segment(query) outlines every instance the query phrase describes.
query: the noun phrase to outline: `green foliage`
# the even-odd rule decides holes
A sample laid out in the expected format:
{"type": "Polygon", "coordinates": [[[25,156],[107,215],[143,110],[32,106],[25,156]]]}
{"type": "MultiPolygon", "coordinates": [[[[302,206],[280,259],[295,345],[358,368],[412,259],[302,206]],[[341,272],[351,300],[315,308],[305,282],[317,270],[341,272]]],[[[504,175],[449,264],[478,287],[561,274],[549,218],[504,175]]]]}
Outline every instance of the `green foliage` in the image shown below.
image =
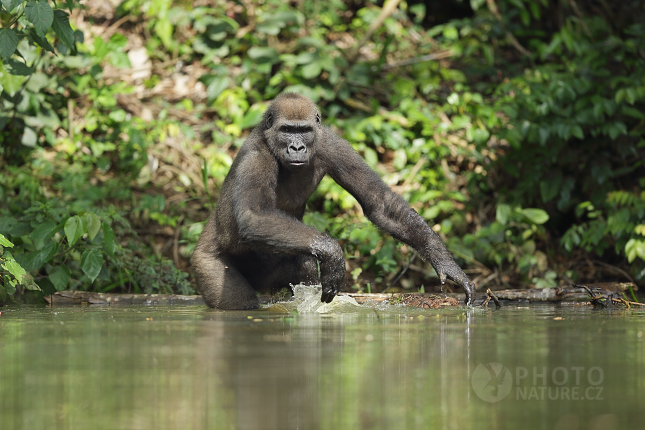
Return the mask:
{"type": "Polygon", "coordinates": [[[26,148],[32,148],[38,145],[38,132],[48,128],[51,143],[51,131],[60,124],[55,97],[43,90],[57,82],[40,71],[52,59],[46,53],[76,53],[76,38],[82,38],[82,33],[75,33],[70,25],[68,12],[64,10],[66,6],[70,12],[81,5],[78,0],[68,0],[64,6],[46,0],[28,1],[8,0],[1,3],[0,14],[2,25],[0,32],[0,140],[2,149],[0,154],[9,158],[22,157],[26,148]],[[55,38],[62,43],[55,48],[50,44],[55,38]]]}
{"type": "MultiPolygon", "coordinates": [[[[470,1],[476,16],[422,29],[425,5],[402,6],[379,26],[363,46],[356,46],[381,11],[376,2],[288,2],[269,0],[244,7],[236,2],[192,2],[164,0],[126,0],[118,6],[110,24],[127,17],[114,32],[86,38],[68,18],[79,2],[2,0],[0,39],[0,168],[6,173],[0,179],[0,234],[15,247],[2,246],[5,295],[20,287],[19,266],[46,292],[70,288],[103,291],[190,291],[185,274],[159,255],[169,255],[167,236],[172,237],[175,262],[190,255],[235,154],[250,129],[259,123],[269,100],[284,91],[297,91],[317,101],[327,124],[348,140],[375,170],[445,239],[460,263],[487,278],[493,270],[501,283],[554,287],[574,274],[561,261],[587,253],[623,269],[639,280],[645,279],[644,150],[645,73],[643,13],[630,1],[619,3],[611,17],[581,2],[556,6],[541,0],[499,0],[493,3],[470,1]],[[132,73],[132,31],[126,23],[144,31],[143,49],[151,64],[150,75],[138,81],[124,78],[132,73]],[[170,76],[175,84],[183,78],[195,85],[193,95],[167,96],[161,82],[170,76]],[[147,237],[149,230],[162,231],[165,236],[147,237]],[[153,113],[144,118],[137,103],[153,113]]],[[[359,275],[374,281],[375,291],[391,280],[408,259],[408,250],[366,221],[355,198],[326,177],[308,203],[305,222],[338,238],[351,262],[356,286],[359,275]]],[[[424,272],[416,275],[414,286],[422,284],[432,269],[417,260],[424,272]]]]}

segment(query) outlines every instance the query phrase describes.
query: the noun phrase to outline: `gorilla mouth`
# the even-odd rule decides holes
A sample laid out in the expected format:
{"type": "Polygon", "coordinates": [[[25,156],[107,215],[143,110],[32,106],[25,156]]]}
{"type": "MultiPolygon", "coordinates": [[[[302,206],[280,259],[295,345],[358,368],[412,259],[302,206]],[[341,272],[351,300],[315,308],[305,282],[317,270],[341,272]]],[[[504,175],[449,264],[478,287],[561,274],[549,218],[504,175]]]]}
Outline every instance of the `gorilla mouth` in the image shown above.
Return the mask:
{"type": "Polygon", "coordinates": [[[290,164],[288,165],[296,167],[303,166],[306,164],[306,163],[302,161],[292,161],[288,163],[290,164]]]}

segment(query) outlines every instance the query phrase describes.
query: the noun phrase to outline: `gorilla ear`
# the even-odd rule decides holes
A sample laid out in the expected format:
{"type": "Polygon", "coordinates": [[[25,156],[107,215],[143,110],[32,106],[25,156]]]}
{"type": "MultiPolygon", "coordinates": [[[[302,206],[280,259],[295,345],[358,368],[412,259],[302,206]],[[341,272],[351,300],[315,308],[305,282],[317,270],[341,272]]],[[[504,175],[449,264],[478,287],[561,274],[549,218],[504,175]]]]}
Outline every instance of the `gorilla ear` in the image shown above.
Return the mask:
{"type": "Polygon", "coordinates": [[[272,113],[268,113],[265,120],[265,125],[267,129],[270,129],[272,127],[273,123],[273,115],[272,113]]]}
{"type": "Polygon", "coordinates": [[[317,124],[321,124],[321,118],[319,113],[317,111],[316,114],[316,118],[315,116],[316,122],[317,124]]]}

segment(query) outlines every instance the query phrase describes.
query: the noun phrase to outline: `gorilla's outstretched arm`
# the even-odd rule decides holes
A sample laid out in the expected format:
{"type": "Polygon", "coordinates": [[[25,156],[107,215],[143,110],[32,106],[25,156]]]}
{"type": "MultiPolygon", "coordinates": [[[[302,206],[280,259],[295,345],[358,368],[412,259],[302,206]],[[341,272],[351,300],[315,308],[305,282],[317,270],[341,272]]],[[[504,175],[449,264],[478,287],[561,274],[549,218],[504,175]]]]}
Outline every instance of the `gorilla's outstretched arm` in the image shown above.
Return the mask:
{"type": "Polygon", "coordinates": [[[474,296],[474,284],[456,263],[439,236],[430,228],[422,217],[402,198],[391,190],[354,150],[349,143],[325,128],[323,141],[326,148],[323,152],[330,176],[340,185],[353,195],[362,207],[366,216],[381,229],[395,238],[413,247],[423,259],[431,263],[443,285],[448,278],[460,285],[466,293],[466,304],[471,304],[474,296]]]}

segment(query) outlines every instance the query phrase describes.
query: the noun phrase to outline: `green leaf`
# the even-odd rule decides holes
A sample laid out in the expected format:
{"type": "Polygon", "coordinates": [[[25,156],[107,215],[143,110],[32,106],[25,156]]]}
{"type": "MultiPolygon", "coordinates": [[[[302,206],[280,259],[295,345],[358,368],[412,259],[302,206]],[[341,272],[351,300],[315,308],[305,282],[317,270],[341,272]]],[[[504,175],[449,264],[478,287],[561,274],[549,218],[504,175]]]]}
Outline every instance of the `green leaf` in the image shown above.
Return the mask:
{"type": "Polygon", "coordinates": [[[550,135],[550,132],[548,128],[544,127],[539,127],[538,131],[540,142],[540,143],[543,147],[547,142],[550,135]]]}
{"type": "Polygon", "coordinates": [[[37,1],[29,1],[25,7],[25,15],[29,21],[33,23],[37,34],[43,38],[51,26],[54,19],[54,15],[53,11],[46,0],[39,0],[37,1]]]}
{"type": "Polygon", "coordinates": [[[548,221],[549,217],[546,211],[539,209],[532,208],[522,209],[522,213],[532,224],[543,224],[548,221]]]}
{"type": "Polygon", "coordinates": [[[75,50],[75,46],[74,33],[70,25],[69,20],[69,15],[65,12],[61,10],[55,10],[53,18],[52,28],[58,36],[60,40],[64,43],[73,51],[75,50]]]}
{"type": "Polygon", "coordinates": [[[73,246],[77,241],[79,239],[86,233],[82,220],[79,216],[72,216],[67,220],[65,224],[64,229],[69,245],[69,246],[73,246]]]}
{"type": "Polygon", "coordinates": [[[62,264],[62,265],[55,267],[50,274],[49,278],[52,283],[57,291],[65,290],[71,278],[71,271],[66,265],[62,264]]]}
{"type": "Polygon", "coordinates": [[[13,29],[5,28],[0,28],[0,56],[6,61],[11,57],[16,50],[19,42],[18,38],[13,29]]]}
{"type": "Polygon", "coordinates": [[[59,249],[59,242],[52,240],[45,244],[45,245],[41,251],[39,257],[40,265],[44,264],[50,260],[55,256],[59,249]]]}
{"type": "Polygon", "coordinates": [[[52,53],[55,54],[55,50],[45,37],[41,37],[33,30],[35,29],[31,29],[30,34],[30,35],[36,44],[40,46],[47,51],[52,53]]]}
{"type": "Polygon", "coordinates": [[[89,212],[83,215],[86,221],[87,225],[87,233],[90,240],[93,240],[100,230],[101,224],[100,218],[96,214],[89,212]]]}
{"type": "Polygon", "coordinates": [[[171,22],[167,19],[158,19],[154,26],[154,30],[161,40],[166,47],[171,47],[173,42],[173,36],[172,38],[173,30],[173,26],[171,22]]]}
{"type": "Polygon", "coordinates": [[[247,53],[249,57],[259,63],[264,63],[269,62],[274,63],[279,61],[279,57],[277,52],[275,48],[267,47],[259,47],[255,46],[250,48],[247,53]]]}
{"type": "Polygon", "coordinates": [[[97,250],[87,250],[82,253],[81,259],[81,268],[85,275],[93,282],[96,278],[100,272],[104,262],[102,254],[97,250]]]}
{"type": "Polygon", "coordinates": [[[10,12],[15,8],[23,3],[26,0],[2,0],[2,3],[7,11],[10,12]]]}
{"type": "Polygon", "coordinates": [[[122,123],[126,121],[127,116],[127,112],[125,110],[121,109],[116,109],[118,110],[114,110],[109,113],[108,118],[118,123],[122,123]]]}
{"type": "Polygon", "coordinates": [[[316,211],[314,212],[310,212],[304,215],[303,220],[304,223],[313,227],[322,232],[326,231],[330,224],[329,220],[321,213],[316,211]]]}
{"type": "Polygon", "coordinates": [[[579,139],[583,139],[584,135],[582,128],[578,125],[574,125],[572,128],[571,132],[573,136],[579,139]]]}
{"type": "Polygon", "coordinates": [[[505,204],[499,204],[497,205],[496,214],[496,219],[500,224],[505,225],[506,225],[510,216],[511,212],[511,208],[509,205],[505,204]]]}
{"type": "Polygon", "coordinates": [[[14,244],[5,237],[4,235],[0,234],[0,246],[2,246],[12,248],[14,247],[14,244]]]}
{"type": "Polygon", "coordinates": [[[45,222],[34,229],[29,236],[34,242],[36,249],[41,250],[45,244],[45,240],[51,237],[55,233],[56,229],[56,225],[50,222],[45,222]]]}
{"type": "Polygon", "coordinates": [[[71,13],[73,9],[74,5],[74,0],[66,0],[67,5],[70,12],[71,13]]]}
{"type": "Polygon", "coordinates": [[[22,134],[21,141],[22,145],[32,148],[36,147],[37,143],[37,134],[35,130],[33,128],[29,127],[25,127],[22,134]]]}
{"type": "Polygon", "coordinates": [[[27,274],[25,270],[21,265],[15,261],[10,260],[2,264],[2,268],[6,270],[20,283],[22,283],[23,275],[27,274]]]}
{"type": "Polygon", "coordinates": [[[33,251],[20,254],[16,255],[16,258],[19,263],[26,271],[30,271],[39,269],[42,265],[42,258],[41,251],[33,251]]]}
{"type": "Polygon", "coordinates": [[[632,263],[636,257],[638,257],[643,260],[645,260],[645,242],[637,239],[631,238],[625,246],[625,252],[629,263],[632,263]]]}
{"type": "Polygon", "coordinates": [[[7,275],[4,279],[9,281],[5,283],[5,285],[6,293],[12,297],[14,293],[15,295],[16,289],[16,282],[15,280],[11,280],[7,275]]]}
{"type": "Polygon", "coordinates": [[[103,245],[103,249],[110,258],[114,258],[114,254],[116,247],[114,240],[114,233],[110,225],[106,223],[103,223],[102,226],[104,242],[103,245]]]}
{"type": "Polygon", "coordinates": [[[320,75],[322,69],[321,68],[320,63],[316,62],[312,62],[312,63],[306,65],[302,67],[302,74],[305,79],[312,79],[320,75]]]}
{"type": "Polygon", "coordinates": [[[603,104],[599,103],[595,103],[593,106],[593,110],[594,116],[596,119],[600,119],[602,116],[604,111],[604,107],[603,104]]]}
{"type": "Polygon", "coordinates": [[[458,31],[457,30],[454,26],[445,26],[443,30],[443,35],[446,39],[450,40],[454,40],[458,39],[459,35],[458,31]]]}
{"type": "Polygon", "coordinates": [[[10,74],[20,76],[28,76],[34,73],[34,69],[30,67],[24,63],[20,61],[10,58],[5,65],[7,66],[6,69],[10,74]]]}
{"type": "Polygon", "coordinates": [[[10,217],[9,226],[4,226],[3,230],[6,234],[10,235],[14,238],[20,237],[29,234],[33,229],[29,223],[23,222],[10,222],[13,221],[10,217]]]}
{"type": "Polygon", "coordinates": [[[230,80],[227,76],[216,76],[210,83],[207,88],[207,97],[208,103],[211,103],[228,87],[230,80]]]}
{"type": "Polygon", "coordinates": [[[243,129],[250,128],[256,126],[262,120],[263,112],[256,110],[249,110],[245,115],[242,120],[240,124],[240,128],[243,129]]]}
{"type": "Polygon", "coordinates": [[[35,282],[33,277],[28,273],[23,276],[22,284],[26,289],[31,290],[42,291],[40,287],[35,282]]]}

